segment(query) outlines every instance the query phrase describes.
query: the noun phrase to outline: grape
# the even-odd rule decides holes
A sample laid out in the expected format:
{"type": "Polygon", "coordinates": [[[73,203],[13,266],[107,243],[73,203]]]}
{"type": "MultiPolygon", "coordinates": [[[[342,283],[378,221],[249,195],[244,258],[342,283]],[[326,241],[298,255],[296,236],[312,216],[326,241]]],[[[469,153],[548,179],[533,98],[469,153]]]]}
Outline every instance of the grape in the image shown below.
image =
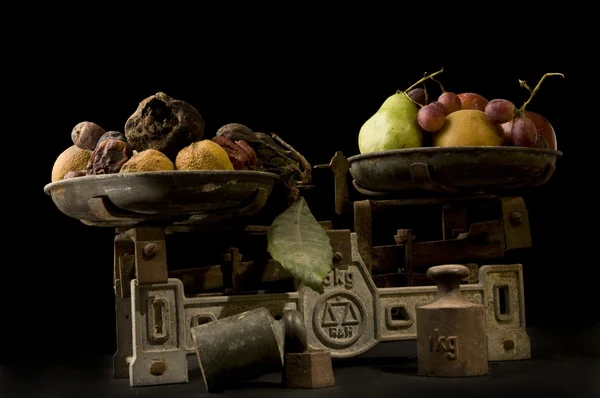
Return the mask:
{"type": "Polygon", "coordinates": [[[518,117],[514,119],[513,124],[511,131],[512,140],[515,146],[528,147],[534,147],[537,139],[537,130],[533,121],[524,117],[518,117]]]}
{"type": "Polygon", "coordinates": [[[434,101],[429,104],[430,105],[435,106],[440,108],[444,114],[445,115],[449,114],[448,113],[447,109],[443,104],[438,101],[434,101]]]}
{"type": "Polygon", "coordinates": [[[490,122],[496,124],[500,124],[508,122],[512,120],[515,116],[515,107],[513,103],[507,100],[501,99],[494,99],[489,101],[485,108],[485,113],[487,117],[490,122]]]}
{"type": "Polygon", "coordinates": [[[422,88],[415,88],[406,93],[412,100],[422,105],[426,105],[426,97],[425,90],[422,88]]]}
{"type": "Polygon", "coordinates": [[[419,126],[424,130],[430,132],[436,132],[440,130],[444,125],[445,121],[445,114],[443,109],[439,106],[431,104],[425,106],[421,108],[418,112],[417,118],[419,126]]]}
{"type": "Polygon", "coordinates": [[[447,114],[450,114],[454,112],[462,109],[462,104],[460,99],[455,93],[449,92],[444,92],[439,96],[438,101],[446,107],[447,114]]]}
{"type": "Polygon", "coordinates": [[[512,136],[512,132],[513,120],[509,121],[500,125],[504,138],[503,146],[514,146],[514,144],[512,136]]]}

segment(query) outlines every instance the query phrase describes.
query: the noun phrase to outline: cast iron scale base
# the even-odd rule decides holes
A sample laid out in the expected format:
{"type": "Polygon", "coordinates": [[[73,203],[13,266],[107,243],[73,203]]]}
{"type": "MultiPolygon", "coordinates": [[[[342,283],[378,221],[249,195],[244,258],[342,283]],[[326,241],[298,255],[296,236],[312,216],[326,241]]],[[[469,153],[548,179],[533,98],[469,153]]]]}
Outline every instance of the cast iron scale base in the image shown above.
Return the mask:
{"type": "MultiPolygon", "coordinates": [[[[488,360],[493,361],[530,359],[530,342],[526,332],[522,264],[504,264],[508,253],[531,246],[528,213],[522,197],[478,192],[459,194],[430,178],[435,162],[426,165],[428,150],[421,150],[392,161],[389,168],[377,166],[381,172],[411,170],[401,185],[413,184],[429,195],[396,195],[386,192],[373,192],[355,181],[351,182],[359,196],[351,201],[348,180],[351,161],[338,152],[327,167],[334,173],[336,214],[352,216],[352,229],[335,229],[332,222],[321,222],[332,244],[332,270],[325,280],[322,295],[294,281],[290,274],[267,255],[266,225],[252,225],[248,216],[260,212],[271,192],[273,176],[266,173],[230,172],[182,173],[145,173],[141,175],[107,176],[101,181],[86,176],[77,181],[60,181],[45,188],[61,211],[91,226],[118,226],[114,244],[114,281],[118,348],[114,358],[114,377],[129,378],[131,387],[188,382],[187,356],[196,353],[189,328],[259,307],[267,308],[274,317],[281,316],[286,308],[300,311],[308,331],[309,348],[330,351],[334,360],[358,356],[383,341],[416,340],[416,305],[433,300],[437,287],[423,276],[429,266],[452,263],[467,265],[472,271],[460,286],[466,299],[485,305],[488,360]],[[127,210],[127,206],[160,212],[163,207],[179,213],[179,217],[149,217],[127,210]],[[238,204],[214,212],[205,209],[223,201],[232,201],[238,204]],[[176,237],[185,237],[192,247],[178,246],[176,237]],[[414,159],[405,169],[396,164],[407,159],[414,159]],[[195,216],[186,215],[188,209],[194,209],[195,216]],[[419,212],[426,216],[410,219],[419,212]],[[114,194],[111,201],[103,192],[114,194]]],[[[558,152],[492,148],[490,153],[534,166],[527,168],[511,165],[515,174],[521,170],[539,175],[533,185],[544,183],[552,173],[558,152]]],[[[483,176],[490,174],[484,168],[497,167],[497,159],[486,163],[487,151],[480,148],[470,150],[482,159],[469,165],[469,171],[481,164],[483,176]]],[[[461,160],[466,150],[458,148],[454,161],[459,167],[443,169],[465,174],[461,160]]]]}
{"type": "MultiPolygon", "coordinates": [[[[286,292],[257,292],[236,294],[236,289],[243,290],[242,280],[257,270],[263,282],[293,280],[273,261],[261,266],[249,261],[241,261],[242,253],[234,247],[224,254],[222,265],[168,272],[165,233],[173,232],[163,227],[136,227],[118,234],[115,239],[115,278],[118,348],[114,358],[114,377],[129,377],[131,386],[155,385],[188,382],[187,356],[195,353],[190,331],[191,327],[259,307],[266,307],[276,319],[288,308],[301,312],[308,330],[308,343],[311,348],[330,351],[333,358],[347,358],[362,354],[383,341],[416,340],[415,306],[431,300],[436,292],[436,286],[377,287],[358,251],[357,234],[347,230],[326,230],[332,242],[334,266],[324,282],[325,293],[319,294],[303,285],[286,292]],[[223,287],[223,293],[187,293],[184,282],[190,286],[223,287]]],[[[530,358],[529,339],[525,331],[522,268],[519,264],[481,266],[472,281],[460,286],[467,299],[485,304],[487,311],[486,320],[489,360],[514,360],[530,358]]],[[[259,234],[261,228],[251,227],[249,234],[259,234]]]]}
{"type": "MultiPolygon", "coordinates": [[[[403,199],[361,199],[351,203],[345,181],[348,173],[333,169],[336,189],[336,213],[341,214],[351,208],[355,230],[333,229],[332,222],[321,222],[332,242],[333,270],[324,282],[325,293],[320,295],[302,285],[296,284],[290,274],[266,255],[266,226],[246,225],[237,243],[221,251],[221,263],[192,268],[169,270],[166,259],[166,240],[171,235],[190,234],[200,239],[207,234],[226,240],[233,235],[223,224],[148,226],[119,229],[115,242],[115,286],[117,314],[118,348],[114,362],[114,377],[129,377],[131,386],[188,382],[186,356],[195,353],[189,329],[194,326],[258,307],[266,307],[276,319],[287,308],[301,311],[309,332],[310,348],[330,350],[333,358],[347,358],[362,354],[382,341],[416,340],[416,305],[431,300],[437,288],[423,276],[428,266],[450,263],[466,264],[472,271],[460,288],[467,298],[485,305],[488,348],[488,357],[491,361],[530,359],[530,343],[526,332],[522,269],[520,264],[501,264],[506,252],[531,246],[527,209],[522,198],[483,195],[403,199]],[[428,214],[437,206],[442,220],[441,240],[419,240],[411,228],[395,228],[391,244],[374,245],[376,218],[382,211],[423,207],[428,214]]],[[[342,155],[338,153],[331,163],[336,164],[342,155]]],[[[394,224],[389,217],[383,224],[394,224]]]]}

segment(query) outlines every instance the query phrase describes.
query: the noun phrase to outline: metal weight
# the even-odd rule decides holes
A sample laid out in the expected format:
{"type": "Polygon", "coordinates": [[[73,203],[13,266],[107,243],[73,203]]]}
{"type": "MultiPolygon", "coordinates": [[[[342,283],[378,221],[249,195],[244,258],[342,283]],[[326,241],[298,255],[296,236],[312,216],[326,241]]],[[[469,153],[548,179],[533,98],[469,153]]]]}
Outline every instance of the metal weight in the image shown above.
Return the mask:
{"type": "Polygon", "coordinates": [[[437,284],[437,293],[432,302],[416,306],[418,355],[418,374],[424,376],[451,377],[482,376],[488,374],[488,355],[486,339],[485,312],[483,305],[467,300],[460,292],[460,281],[469,275],[469,271],[467,267],[460,265],[442,265],[429,268],[426,276],[437,284]]]}
{"type": "Polygon", "coordinates": [[[260,307],[245,312],[200,325],[191,328],[192,337],[195,347],[197,356],[207,390],[211,392],[221,391],[230,386],[239,382],[253,379],[269,373],[281,372],[283,367],[285,346],[284,342],[288,341],[292,350],[302,350],[307,346],[306,339],[306,333],[300,313],[295,310],[289,310],[284,313],[281,320],[277,321],[272,316],[268,309],[260,307]]]}

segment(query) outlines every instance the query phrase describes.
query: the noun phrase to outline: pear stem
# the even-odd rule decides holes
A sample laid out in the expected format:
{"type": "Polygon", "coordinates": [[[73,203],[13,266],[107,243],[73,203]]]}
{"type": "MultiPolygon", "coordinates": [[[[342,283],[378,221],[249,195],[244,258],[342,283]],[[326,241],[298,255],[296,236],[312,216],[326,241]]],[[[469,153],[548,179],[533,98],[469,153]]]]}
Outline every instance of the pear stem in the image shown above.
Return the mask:
{"type": "Polygon", "coordinates": [[[519,80],[521,87],[524,87],[530,91],[530,96],[529,98],[522,106],[518,111],[518,114],[524,114],[525,110],[527,106],[532,100],[539,90],[543,81],[548,77],[551,76],[560,76],[564,78],[564,74],[560,73],[546,73],[546,74],[542,76],[542,77],[536,86],[533,90],[530,89],[526,82],[519,80]]]}
{"type": "Polygon", "coordinates": [[[427,76],[425,76],[415,83],[408,88],[404,91],[405,93],[409,91],[425,81],[432,78],[437,75],[443,72],[443,67],[442,69],[427,76]]]}

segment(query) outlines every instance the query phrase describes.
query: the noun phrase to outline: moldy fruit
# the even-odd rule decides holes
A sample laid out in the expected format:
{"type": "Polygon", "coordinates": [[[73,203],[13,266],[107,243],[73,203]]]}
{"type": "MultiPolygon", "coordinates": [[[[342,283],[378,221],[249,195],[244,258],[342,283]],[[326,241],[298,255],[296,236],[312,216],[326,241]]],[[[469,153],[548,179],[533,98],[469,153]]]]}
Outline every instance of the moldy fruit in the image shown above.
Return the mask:
{"type": "Polygon", "coordinates": [[[120,169],[120,173],[129,173],[149,171],[165,171],[174,170],[175,167],[173,163],[167,156],[156,150],[152,149],[147,149],[147,150],[135,153],[120,169]]]}
{"type": "Polygon", "coordinates": [[[125,125],[125,135],[128,143],[132,149],[141,152],[147,149],[154,149],[160,151],[173,161],[180,150],[194,142],[202,139],[204,132],[205,124],[199,112],[191,105],[183,101],[174,99],[164,93],[160,92],[143,100],[139,105],[135,113],[130,116],[125,125]]]}
{"type": "Polygon", "coordinates": [[[234,170],[232,163],[229,159],[228,153],[218,144],[210,140],[203,140],[195,142],[184,148],[176,155],[175,166],[177,170],[234,170]]]}
{"type": "Polygon", "coordinates": [[[68,172],[81,170],[86,168],[89,160],[92,154],[90,150],[85,150],[73,145],[62,152],[57,158],[53,166],[51,176],[51,182],[62,180],[68,172]]]}

